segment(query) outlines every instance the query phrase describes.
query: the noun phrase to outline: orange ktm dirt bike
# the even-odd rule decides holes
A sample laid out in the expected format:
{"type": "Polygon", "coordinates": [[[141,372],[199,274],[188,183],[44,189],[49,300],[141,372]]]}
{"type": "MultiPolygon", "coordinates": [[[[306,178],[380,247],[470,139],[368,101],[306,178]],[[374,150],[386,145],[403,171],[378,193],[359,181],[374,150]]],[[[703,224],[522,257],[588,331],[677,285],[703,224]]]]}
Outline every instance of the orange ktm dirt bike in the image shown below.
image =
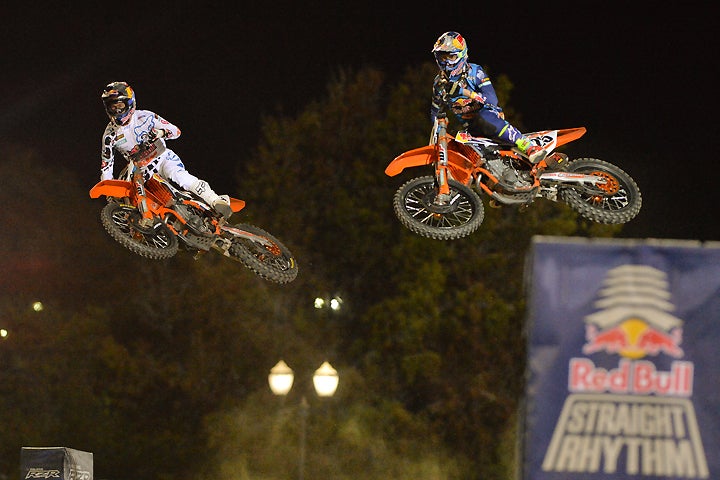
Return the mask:
{"type": "Polygon", "coordinates": [[[453,240],[469,235],[478,229],[484,218],[484,208],[480,195],[488,195],[493,206],[528,206],[538,197],[566,204],[590,221],[607,224],[619,224],[628,222],[640,212],[642,200],[638,185],[626,172],[611,163],[593,158],[568,159],[567,155],[553,150],[579,138],[587,132],[584,127],[534,132],[526,135],[534,144],[542,147],[548,154],[545,159],[534,165],[512,145],[500,143],[492,139],[472,136],[461,130],[454,137],[447,133],[447,118],[440,118],[435,122],[429,145],[407,151],[396,157],[385,169],[387,176],[396,176],[409,167],[431,167],[432,174],[411,179],[399,187],[393,199],[394,212],[403,225],[418,235],[440,240],[453,240]]]}
{"type": "MultiPolygon", "coordinates": [[[[195,253],[196,258],[212,249],[244,265],[260,277],[275,283],[284,284],[293,281],[298,273],[298,267],[295,259],[287,247],[271,234],[256,226],[245,224],[230,225],[203,200],[192,193],[178,189],[172,183],[156,174],[145,181],[139,167],[143,160],[160,154],[159,149],[164,148],[160,143],[147,142],[143,144],[121,176],[125,180],[107,180],[97,183],[90,191],[90,198],[107,197],[108,202],[100,212],[101,223],[112,238],[134,253],[150,259],[166,259],[175,255],[181,246],[186,250],[195,253]]],[[[234,213],[244,208],[246,202],[231,197],[230,206],[234,213]]]]}

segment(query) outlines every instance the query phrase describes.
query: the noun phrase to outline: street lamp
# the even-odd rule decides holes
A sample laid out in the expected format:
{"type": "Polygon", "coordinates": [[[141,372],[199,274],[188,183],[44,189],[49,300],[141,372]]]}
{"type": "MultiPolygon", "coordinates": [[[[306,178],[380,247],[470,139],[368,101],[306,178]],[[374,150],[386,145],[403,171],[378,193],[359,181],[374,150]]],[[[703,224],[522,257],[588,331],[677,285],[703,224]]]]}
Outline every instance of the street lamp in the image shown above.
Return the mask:
{"type": "MultiPolygon", "coordinates": [[[[268,381],[271,391],[276,395],[284,397],[289,393],[293,385],[294,379],[294,371],[281,359],[270,371],[268,377],[268,381]]],[[[339,377],[337,371],[326,361],[314,372],[313,379],[314,388],[318,396],[323,397],[329,397],[333,396],[337,388],[339,381],[339,377]]],[[[298,479],[304,480],[306,440],[306,428],[309,405],[304,394],[300,403],[300,413],[301,425],[299,443],[299,462],[298,479]]]]}
{"type": "Polygon", "coordinates": [[[288,394],[292,387],[294,379],[294,374],[291,368],[281,359],[271,370],[268,376],[268,380],[271,390],[275,395],[284,396],[288,394]]]}
{"type": "Polygon", "coordinates": [[[333,396],[337,388],[339,381],[338,373],[326,360],[315,372],[313,376],[313,382],[316,393],[322,397],[329,397],[333,396]]]}

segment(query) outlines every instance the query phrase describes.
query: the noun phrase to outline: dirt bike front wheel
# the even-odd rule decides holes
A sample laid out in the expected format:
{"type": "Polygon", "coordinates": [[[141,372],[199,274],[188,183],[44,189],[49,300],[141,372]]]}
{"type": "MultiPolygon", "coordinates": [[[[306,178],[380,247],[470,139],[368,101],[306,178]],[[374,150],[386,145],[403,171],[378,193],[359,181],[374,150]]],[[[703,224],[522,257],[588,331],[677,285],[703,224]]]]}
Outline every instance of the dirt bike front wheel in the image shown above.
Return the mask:
{"type": "Polygon", "coordinates": [[[258,227],[247,224],[238,224],[234,227],[260,237],[270,242],[270,245],[240,237],[233,237],[232,245],[228,251],[230,258],[240,262],[260,277],[275,283],[284,284],[291,282],[298,276],[298,265],[290,250],[271,234],[258,227]]]}
{"type": "Polygon", "coordinates": [[[134,253],[150,259],[166,259],[175,255],[178,250],[178,239],[163,222],[149,227],[142,227],[140,223],[141,215],[133,205],[124,205],[113,201],[108,203],[101,211],[101,222],[105,229],[111,237],[123,246],[134,253]]]}
{"type": "Polygon", "coordinates": [[[642,197],[638,186],[631,176],[618,167],[602,160],[591,158],[579,158],[568,163],[564,169],[568,172],[579,173],[598,176],[603,178],[605,182],[594,185],[568,186],[562,187],[559,193],[562,200],[584,217],[594,222],[606,224],[622,224],[631,220],[639,213],[642,203],[642,197]]]}
{"type": "Polygon", "coordinates": [[[398,189],[393,199],[393,203],[395,214],[403,225],[414,233],[426,237],[439,240],[449,240],[458,239],[469,235],[479,228],[484,218],[484,206],[479,196],[470,188],[454,180],[449,180],[450,194],[449,203],[438,205],[437,198],[437,185],[434,176],[422,176],[408,181],[398,189]]]}

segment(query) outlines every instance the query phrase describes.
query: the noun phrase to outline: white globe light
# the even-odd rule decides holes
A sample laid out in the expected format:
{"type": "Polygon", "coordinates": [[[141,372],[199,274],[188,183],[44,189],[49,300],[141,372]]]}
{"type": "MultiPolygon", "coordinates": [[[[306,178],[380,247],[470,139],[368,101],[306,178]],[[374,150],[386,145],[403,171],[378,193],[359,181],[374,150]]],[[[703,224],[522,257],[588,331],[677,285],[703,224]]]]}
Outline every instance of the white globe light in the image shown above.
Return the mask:
{"type": "Polygon", "coordinates": [[[333,396],[338,386],[339,380],[337,371],[326,361],[315,371],[313,378],[313,384],[318,395],[322,397],[328,397],[333,396]]]}
{"type": "Polygon", "coordinates": [[[291,368],[281,359],[271,370],[268,376],[268,381],[271,389],[274,394],[284,396],[288,394],[292,387],[294,380],[294,374],[291,368]]]}

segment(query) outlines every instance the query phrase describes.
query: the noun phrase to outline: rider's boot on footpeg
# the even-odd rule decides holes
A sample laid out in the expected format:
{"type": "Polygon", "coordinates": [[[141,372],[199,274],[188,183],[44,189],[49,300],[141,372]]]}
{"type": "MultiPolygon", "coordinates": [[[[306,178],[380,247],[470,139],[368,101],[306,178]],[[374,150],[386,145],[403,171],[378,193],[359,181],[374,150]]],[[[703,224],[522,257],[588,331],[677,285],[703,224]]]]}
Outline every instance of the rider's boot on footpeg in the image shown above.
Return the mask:
{"type": "Polygon", "coordinates": [[[545,150],[538,146],[534,145],[528,147],[524,153],[528,156],[528,158],[532,164],[536,164],[545,158],[547,154],[545,150]]]}
{"type": "Polygon", "coordinates": [[[536,164],[542,160],[546,157],[547,153],[543,148],[537,145],[533,145],[528,138],[523,136],[522,138],[518,139],[515,143],[519,150],[526,156],[532,164],[536,164]]]}
{"type": "Polygon", "coordinates": [[[229,197],[226,195],[221,196],[214,192],[206,182],[202,180],[198,180],[191,188],[191,190],[203,199],[207,203],[218,213],[227,219],[233,214],[230,204],[229,197]]]}
{"type": "Polygon", "coordinates": [[[226,195],[222,195],[217,198],[212,204],[213,209],[227,219],[230,218],[233,212],[230,206],[229,197],[226,195]]]}

